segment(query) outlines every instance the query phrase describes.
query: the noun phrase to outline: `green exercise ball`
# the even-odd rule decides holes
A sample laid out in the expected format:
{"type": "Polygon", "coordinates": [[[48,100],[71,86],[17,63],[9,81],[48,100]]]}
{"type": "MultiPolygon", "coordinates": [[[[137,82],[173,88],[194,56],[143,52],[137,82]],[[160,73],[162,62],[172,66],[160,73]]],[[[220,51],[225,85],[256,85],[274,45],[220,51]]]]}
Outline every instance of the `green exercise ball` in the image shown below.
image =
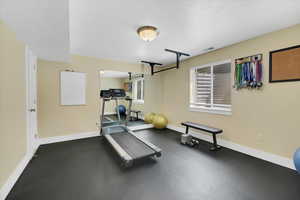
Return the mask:
{"type": "Polygon", "coordinates": [[[155,128],[160,129],[166,128],[167,124],[168,124],[168,120],[167,119],[164,115],[159,114],[155,115],[155,116],[152,123],[153,124],[155,128]]]}
{"type": "Polygon", "coordinates": [[[152,112],[147,114],[146,113],[144,120],[146,122],[151,124],[152,123],[154,118],[156,114],[152,112]]]}

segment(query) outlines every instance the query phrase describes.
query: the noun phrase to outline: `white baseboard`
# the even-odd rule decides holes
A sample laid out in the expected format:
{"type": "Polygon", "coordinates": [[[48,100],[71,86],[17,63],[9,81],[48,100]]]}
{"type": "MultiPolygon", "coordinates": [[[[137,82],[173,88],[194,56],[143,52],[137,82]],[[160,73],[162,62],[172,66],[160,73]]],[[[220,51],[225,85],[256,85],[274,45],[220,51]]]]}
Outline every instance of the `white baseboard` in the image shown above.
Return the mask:
{"type": "MultiPolygon", "coordinates": [[[[248,147],[237,144],[223,139],[218,139],[218,143],[222,146],[260,159],[268,161],[275,164],[295,170],[292,160],[284,157],[262,151],[248,147]]],[[[7,196],[22,173],[31,159],[33,155],[31,154],[26,154],[24,158],[20,162],[14,171],[10,176],[0,191],[0,200],[4,200],[7,196]]],[[[99,136],[99,132],[89,132],[85,133],[74,134],[65,136],[60,136],[48,138],[42,138],[39,140],[39,144],[47,144],[66,141],[81,139],[86,138],[99,136]]],[[[189,131],[190,134],[205,141],[212,142],[212,137],[197,132],[189,131]]],[[[144,124],[146,125],[141,125],[129,128],[133,131],[145,129],[149,128],[153,128],[153,124],[144,124]]],[[[185,133],[185,128],[172,125],[168,125],[167,128],[176,131],[180,133],[185,133]]]]}
{"type": "Polygon", "coordinates": [[[105,112],[104,115],[114,115],[118,113],[115,112],[105,112]]]}
{"type": "MultiPolygon", "coordinates": [[[[259,150],[252,148],[240,145],[220,138],[220,140],[218,137],[218,144],[222,146],[242,153],[261,159],[275,164],[295,170],[294,163],[293,165],[293,160],[288,158],[273,154],[259,150]]],[[[189,129],[189,133],[195,137],[210,142],[212,142],[212,137],[209,135],[201,134],[201,133],[190,130],[189,129]]],[[[185,133],[185,128],[174,125],[168,125],[167,128],[181,133],[185,133]]]]}
{"type": "Polygon", "coordinates": [[[28,153],[24,157],[19,163],[13,172],[9,177],[5,184],[3,186],[0,191],[0,200],[4,200],[7,196],[17,181],[18,179],[21,175],[29,162],[32,158],[33,155],[32,155],[28,153]]]}
{"type": "MultiPolygon", "coordinates": [[[[144,125],[139,125],[131,127],[128,128],[133,131],[134,131],[146,129],[154,128],[153,124],[142,124],[144,125]]],[[[140,119],[144,120],[144,116],[142,115],[138,117],[140,118],[138,119],[140,119]]],[[[133,117],[135,117],[134,115],[133,117]]]]}
{"type": "MultiPolygon", "coordinates": [[[[16,168],[10,176],[6,182],[0,190],[0,200],[4,200],[7,196],[28,164],[29,162],[32,158],[34,154],[34,152],[30,153],[27,153],[24,157],[19,163],[16,168]]],[[[74,140],[86,138],[99,136],[99,131],[94,131],[96,132],[91,132],[72,134],[73,135],[59,136],[47,138],[40,138],[38,142],[35,147],[35,150],[37,150],[39,146],[43,144],[47,144],[61,142],[74,140]]],[[[154,126],[151,124],[144,124],[146,125],[135,126],[137,127],[132,127],[132,130],[139,130],[148,128],[152,128],[154,126]]]]}
{"type": "Polygon", "coordinates": [[[79,133],[70,135],[60,136],[45,138],[41,138],[39,139],[39,143],[40,145],[45,144],[47,144],[61,142],[74,140],[86,138],[99,136],[99,131],[97,131],[93,132],[79,133]]]}
{"type": "Polygon", "coordinates": [[[34,150],[32,153],[27,153],[24,157],[19,163],[13,173],[11,174],[6,182],[0,190],[0,200],[4,200],[7,196],[28,164],[29,162],[32,158],[35,152],[34,151],[36,151],[40,145],[66,141],[81,139],[86,138],[99,136],[99,132],[95,131],[96,132],[90,132],[74,134],[65,136],[61,136],[46,138],[41,138],[35,146],[34,150]]]}
{"type": "Polygon", "coordinates": [[[140,130],[152,128],[155,127],[151,124],[142,124],[144,125],[140,125],[129,127],[128,127],[131,131],[135,131],[140,130]]]}

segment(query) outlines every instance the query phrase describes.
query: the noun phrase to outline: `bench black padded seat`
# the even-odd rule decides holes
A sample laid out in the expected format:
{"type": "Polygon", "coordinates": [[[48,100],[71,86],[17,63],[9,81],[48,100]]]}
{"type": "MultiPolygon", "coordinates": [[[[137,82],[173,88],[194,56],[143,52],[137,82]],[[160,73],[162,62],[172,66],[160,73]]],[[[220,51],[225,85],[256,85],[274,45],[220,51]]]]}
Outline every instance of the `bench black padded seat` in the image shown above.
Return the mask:
{"type": "Polygon", "coordinates": [[[217,139],[216,136],[217,134],[221,134],[223,131],[222,129],[211,127],[204,125],[192,122],[184,122],[180,124],[187,127],[186,128],[185,134],[189,134],[188,133],[189,128],[192,128],[207,132],[212,134],[213,138],[213,146],[209,149],[213,151],[218,150],[221,148],[217,143],[217,139]]]}
{"type": "Polygon", "coordinates": [[[191,122],[183,122],[182,125],[185,126],[194,128],[200,130],[215,134],[218,134],[223,132],[223,130],[221,129],[215,128],[200,124],[191,122]]]}

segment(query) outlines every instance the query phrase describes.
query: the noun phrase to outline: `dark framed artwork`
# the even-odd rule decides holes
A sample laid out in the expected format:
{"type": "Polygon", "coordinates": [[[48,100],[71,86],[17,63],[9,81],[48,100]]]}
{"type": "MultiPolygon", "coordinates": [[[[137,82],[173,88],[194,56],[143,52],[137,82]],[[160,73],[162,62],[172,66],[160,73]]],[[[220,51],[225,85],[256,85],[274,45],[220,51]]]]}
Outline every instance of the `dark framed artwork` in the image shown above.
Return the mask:
{"type": "Polygon", "coordinates": [[[279,82],[296,81],[300,81],[300,45],[273,51],[270,52],[269,63],[269,81],[270,83],[279,82]]]}

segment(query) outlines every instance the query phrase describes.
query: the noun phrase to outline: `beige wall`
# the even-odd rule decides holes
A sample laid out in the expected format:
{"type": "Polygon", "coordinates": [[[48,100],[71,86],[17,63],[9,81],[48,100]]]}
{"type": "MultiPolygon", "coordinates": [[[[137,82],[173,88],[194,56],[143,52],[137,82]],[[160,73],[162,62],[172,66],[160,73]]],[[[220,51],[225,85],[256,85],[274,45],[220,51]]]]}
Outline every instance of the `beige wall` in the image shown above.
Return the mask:
{"type": "Polygon", "coordinates": [[[124,79],[122,78],[113,78],[101,77],[100,75],[100,86],[101,90],[105,90],[113,88],[123,88],[124,86],[124,79]]]}
{"type": "MultiPolygon", "coordinates": [[[[180,122],[189,120],[214,126],[224,129],[223,138],[236,143],[291,158],[293,152],[300,144],[300,137],[298,130],[300,106],[298,100],[300,96],[300,82],[278,83],[268,84],[268,51],[300,44],[300,25],[262,36],[202,55],[191,58],[183,62],[179,70],[173,70],[151,76],[145,76],[145,105],[135,105],[135,108],[143,110],[145,113],[150,112],[164,113],[172,124],[179,125],[180,122]],[[262,90],[258,91],[243,90],[239,91],[232,90],[232,115],[228,116],[196,112],[190,112],[188,108],[189,86],[189,69],[194,66],[222,60],[233,59],[258,53],[263,53],[264,73],[264,86],[262,90]]],[[[99,122],[99,70],[107,70],[139,72],[149,71],[148,67],[144,69],[140,65],[73,55],[71,64],[50,62],[39,60],[38,65],[38,110],[39,136],[43,138],[98,130],[95,122],[99,122]],[[77,71],[87,72],[88,76],[87,91],[87,106],[59,106],[59,72],[71,67],[77,71]]]]}
{"type": "MultiPolygon", "coordinates": [[[[179,70],[171,70],[163,73],[163,111],[167,116],[171,124],[175,124],[179,126],[179,123],[188,120],[213,126],[224,129],[224,133],[221,137],[227,140],[243,145],[268,152],[291,158],[296,148],[300,146],[300,140],[299,127],[300,119],[299,115],[300,111],[300,82],[268,83],[269,61],[269,51],[300,44],[300,24],[290,28],[262,36],[202,55],[194,57],[183,62],[179,70]],[[239,91],[232,89],[232,115],[228,116],[197,112],[190,112],[188,108],[189,104],[189,71],[191,67],[198,66],[208,63],[230,59],[234,62],[234,58],[253,55],[259,53],[263,53],[264,75],[264,87],[261,91],[244,89],[239,91]]],[[[232,63],[232,85],[233,83],[234,66],[232,63]]]]}
{"type": "Polygon", "coordinates": [[[26,90],[25,67],[25,45],[17,40],[15,35],[0,19],[0,189],[26,153],[26,90]]]}
{"type": "MultiPolygon", "coordinates": [[[[135,103],[133,100],[132,109],[142,111],[142,113],[138,115],[141,116],[151,112],[160,113],[162,112],[161,105],[162,107],[162,80],[161,76],[157,74],[158,75],[153,76],[149,75],[150,72],[147,67],[146,69],[143,68],[142,70],[144,74],[144,102],[143,104],[139,103],[135,103]]],[[[133,117],[134,116],[136,115],[132,113],[133,117]]],[[[127,94],[131,95],[131,92],[127,94]]]]}
{"type": "MultiPolygon", "coordinates": [[[[39,60],[38,63],[38,129],[39,137],[43,138],[66,135],[78,133],[89,132],[98,130],[96,125],[99,121],[100,100],[99,95],[100,88],[99,85],[99,71],[102,70],[121,71],[126,72],[133,72],[140,73],[143,69],[140,64],[135,64],[119,62],[74,55],[72,58],[71,64],[54,62],[39,60]],[[66,69],[70,69],[70,68],[80,72],[87,72],[87,105],[83,106],[60,106],[59,101],[59,72],[66,69]]],[[[149,101],[155,104],[162,98],[158,95],[151,95],[149,90],[149,101]],[[155,99],[155,101],[151,101],[151,97],[155,99]]],[[[154,92],[161,91],[155,88],[161,85],[157,84],[150,89],[154,92]]],[[[155,108],[159,111],[158,106],[156,106],[149,104],[149,109],[155,108]]]]}
{"type": "Polygon", "coordinates": [[[144,78],[144,104],[134,104],[133,107],[135,109],[140,110],[145,114],[149,113],[150,112],[161,113],[162,111],[162,107],[161,109],[162,103],[162,80],[161,76],[157,74],[158,75],[153,76],[149,75],[145,75],[144,78]]]}

